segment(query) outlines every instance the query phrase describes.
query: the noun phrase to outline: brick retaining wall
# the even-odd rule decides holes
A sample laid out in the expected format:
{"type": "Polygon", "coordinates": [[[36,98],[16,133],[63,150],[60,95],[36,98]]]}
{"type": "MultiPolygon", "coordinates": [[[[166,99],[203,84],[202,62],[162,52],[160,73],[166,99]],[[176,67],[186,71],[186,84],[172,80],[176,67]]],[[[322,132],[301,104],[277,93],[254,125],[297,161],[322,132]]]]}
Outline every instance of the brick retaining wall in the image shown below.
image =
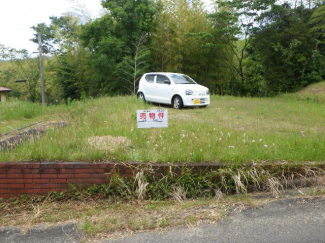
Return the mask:
{"type": "MultiPolygon", "coordinates": [[[[61,191],[69,188],[69,184],[71,184],[85,188],[95,184],[99,184],[108,183],[109,175],[113,172],[119,173],[120,176],[130,177],[136,173],[138,168],[144,165],[140,163],[130,163],[126,164],[120,163],[99,163],[77,162],[64,162],[28,163],[0,163],[0,198],[7,199],[13,197],[18,197],[22,195],[36,195],[48,193],[50,191],[61,191]]],[[[174,169],[173,170],[174,173],[179,173],[184,166],[193,168],[193,172],[199,169],[215,169],[221,166],[220,165],[214,164],[194,165],[173,165],[174,169]]],[[[170,170],[170,165],[157,164],[153,164],[152,167],[157,173],[163,173],[170,170]]]]}
{"type": "MultiPolygon", "coordinates": [[[[112,173],[118,173],[120,176],[129,178],[133,176],[139,171],[141,167],[151,167],[155,174],[166,174],[172,172],[179,175],[184,168],[191,169],[192,173],[200,171],[207,171],[216,170],[220,168],[228,167],[230,165],[224,164],[211,163],[193,164],[158,164],[136,163],[100,163],[78,162],[41,162],[35,163],[10,162],[6,163],[0,163],[0,198],[7,199],[13,197],[18,197],[22,195],[36,195],[45,194],[51,191],[62,191],[69,188],[70,184],[77,186],[79,188],[86,188],[96,184],[103,184],[109,182],[109,178],[112,173]]],[[[286,164],[281,163],[263,163],[258,166],[264,170],[271,171],[277,170],[286,164]]],[[[294,164],[283,171],[286,172],[304,170],[303,164],[295,165],[294,164]]],[[[312,166],[316,167],[322,171],[325,171],[325,163],[316,164],[314,163],[306,163],[307,167],[312,166]]],[[[246,168],[252,166],[252,164],[245,164],[246,168]]]]}
{"type": "Polygon", "coordinates": [[[74,163],[0,163],[0,197],[7,199],[11,197],[17,197],[21,195],[31,195],[44,194],[50,191],[61,191],[67,189],[70,184],[87,187],[93,184],[100,184],[107,183],[108,179],[108,173],[115,169],[119,169],[120,173],[125,176],[131,176],[132,172],[131,169],[124,167],[123,169],[120,165],[112,163],[100,163],[96,164],[90,163],[84,163],[82,162],[78,163],[72,162],[74,163]]]}

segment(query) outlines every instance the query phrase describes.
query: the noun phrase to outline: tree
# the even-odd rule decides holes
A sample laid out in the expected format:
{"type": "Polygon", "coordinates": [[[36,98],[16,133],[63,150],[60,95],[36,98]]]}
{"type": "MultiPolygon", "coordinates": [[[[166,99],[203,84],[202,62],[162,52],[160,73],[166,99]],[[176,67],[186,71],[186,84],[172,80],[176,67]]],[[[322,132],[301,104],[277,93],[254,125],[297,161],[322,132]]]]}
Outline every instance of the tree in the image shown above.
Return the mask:
{"type": "Polygon", "coordinates": [[[147,41],[148,37],[147,35],[141,35],[134,44],[134,52],[133,56],[124,57],[123,61],[117,65],[117,71],[121,74],[118,76],[126,82],[126,86],[134,96],[135,95],[140,77],[145,73],[148,68],[149,64],[150,56],[150,51],[146,45],[145,45],[147,41]],[[133,89],[129,89],[130,83],[132,88],[133,89]]]}
{"type": "Polygon", "coordinates": [[[209,87],[212,91],[219,92],[218,89],[221,90],[220,81],[223,80],[223,66],[220,62],[219,56],[206,45],[207,39],[202,37],[201,33],[210,32],[211,28],[211,24],[208,19],[206,10],[204,8],[203,3],[199,0],[193,0],[189,1],[183,0],[165,0],[159,3],[155,23],[155,29],[152,34],[151,50],[153,62],[153,70],[160,71],[179,72],[186,73],[200,83],[204,84],[209,87]]]}
{"type": "Polygon", "coordinates": [[[50,25],[40,24],[32,28],[36,31],[41,33],[43,38],[43,48],[49,52],[51,52],[52,58],[51,57],[48,66],[52,79],[51,86],[56,88],[57,93],[56,97],[52,94],[52,100],[60,98],[67,99],[79,99],[83,96],[94,95],[98,95],[98,89],[96,89],[94,82],[91,82],[91,70],[89,57],[89,53],[80,43],[81,25],[79,17],[69,14],[65,14],[59,18],[54,16],[50,17],[51,22],[50,25]]]}
{"type": "Polygon", "coordinates": [[[92,85],[98,92],[98,94],[112,94],[116,92],[121,93],[125,90],[124,85],[120,84],[116,75],[116,65],[123,60],[123,53],[124,41],[114,36],[114,22],[110,15],[106,15],[89,23],[83,26],[81,36],[80,36],[82,45],[89,51],[89,57],[88,62],[91,69],[90,77],[91,79],[92,85]]]}
{"type": "Polygon", "coordinates": [[[294,92],[311,83],[322,80],[324,66],[319,65],[325,58],[318,55],[316,47],[317,43],[316,39],[310,34],[308,23],[313,10],[307,9],[302,6],[293,10],[287,3],[282,5],[273,5],[271,10],[261,15],[261,23],[254,37],[253,45],[257,54],[260,58],[262,64],[264,68],[264,75],[269,91],[274,94],[281,92],[294,92]]]}
{"type": "Polygon", "coordinates": [[[61,97],[64,99],[79,99],[84,96],[97,95],[98,93],[93,82],[91,82],[91,68],[89,64],[89,52],[83,48],[80,42],[80,36],[82,29],[81,20],[75,16],[70,14],[66,14],[58,18],[52,15],[50,28],[52,32],[52,40],[56,48],[54,52],[55,60],[52,66],[52,70],[55,71],[56,75],[55,79],[62,89],[61,97]]]}
{"type": "Polygon", "coordinates": [[[325,54],[325,5],[323,5],[315,9],[308,22],[308,24],[310,27],[309,32],[317,41],[317,47],[321,52],[324,56],[325,54]]]}
{"type": "Polygon", "coordinates": [[[50,53],[53,46],[51,42],[53,38],[53,33],[51,28],[49,27],[44,23],[40,23],[35,26],[31,27],[35,32],[34,34],[34,38],[31,39],[31,41],[37,44],[39,44],[38,37],[39,33],[41,35],[42,45],[42,52],[45,54],[50,53]]]}
{"type": "Polygon", "coordinates": [[[39,80],[40,76],[39,69],[39,62],[38,58],[34,58],[29,54],[27,50],[21,50],[11,49],[1,45],[0,48],[1,49],[0,54],[1,59],[6,60],[10,62],[15,73],[14,79],[26,79],[26,82],[24,84],[25,88],[25,92],[27,92],[28,96],[28,100],[35,102],[37,101],[39,95],[38,88],[40,83],[39,80]]]}
{"type": "MultiPolygon", "coordinates": [[[[139,38],[145,35],[150,36],[155,12],[155,3],[151,0],[141,0],[137,1],[129,0],[104,0],[102,3],[104,7],[108,9],[108,13],[96,20],[88,23],[83,27],[81,37],[82,43],[90,52],[90,65],[93,71],[92,79],[97,85],[101,93],[111,94],[114,93],[130,93],[124,81],[125,77],[120,77],[121,73],[120,68],[134,64],[130,64],[130,60],[135,58],[139,51],[136,44],[139,38]]],[[[149,45],[150,39],[145,43],[141,44],[142,48],[149,45]]],[[[127,69],[125,72],[129,72],[127,69]]]]}
{"type": "Polygon", "coordinates": [[[122,39],[125,44],[125,51],[128,55],[131,50],[133,45],[139,37],[152,31],[152,25],[155,13],[155,5],[154,1],[150,0],[140,0],[136,1],[132,0],[103,0],[102,3],[103,7],[108,9],[109,13],[108,15],[110,16],[114,23],[114,28],[112,34],[118,38],[122,39]]]}
{"type": "Polygon", "coordinates": [[[228,64],[234,76],[239,78],[243,90],[242,93],[245,93],[245,85],[246,79],[244,69],[244,61],[247,48],[251,41],[255,28],[255,24],[259,15],[264,11],[266,11],[271,4],[274,3],[274,0],[237,0],[227,1],[217,0],[217,11],[209,16],[213,22],[214,28],[211,35],[222,36],[222,42],[218,44],[219,53],[228,64]]]}

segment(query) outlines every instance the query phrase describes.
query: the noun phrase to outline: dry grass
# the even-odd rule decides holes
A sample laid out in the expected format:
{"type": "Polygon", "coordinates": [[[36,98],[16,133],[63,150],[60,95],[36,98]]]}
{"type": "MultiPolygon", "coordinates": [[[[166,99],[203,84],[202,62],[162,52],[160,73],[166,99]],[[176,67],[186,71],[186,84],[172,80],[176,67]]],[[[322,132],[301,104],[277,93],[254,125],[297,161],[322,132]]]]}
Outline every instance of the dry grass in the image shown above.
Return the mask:
{"type": "Polygon", "coordinates": [[[104,150],[113,153],[118,149],[127,147],[131,145],[131,140],[126,137],[120,136],[98,136],[94,137],[90,137],[87,139],[90,146],[91,146],[95,149],[104,150]]]}
{"type": "Polygon", "coordinates": [[[186,192],[183,188],[179,186],[175,186],[173,189],[173,192],[171,193],[171,197],[176,200],[180,203],[183,203],[186,198],[186,192]]]}
{"type": "Polygon", "coordinates": [[[320,82],[318,83],[317,83],[310,85],[298,92],[293,94],[287,94],[282,96],[288,98],[292,99],[292,98],[300,100],[306,100],[318,103],[324,103],[325,101],[325,82],[320,82]]]}
{"type": "Polygon", "coordinates": [[[241,173],[240,169],[239,171],[238,169],[237,174],[233,175],[233,179],[235,183],[236,192],[237,194],[242,193],[247,193],[247,189],[246,186],[248,183],[247,184],[247,179],[244,173],[241,173]]]}
{"type": "Polygon", "coordinates": [[[298,93],[305,94],[309,94],[320,95],[318,94],[325,96],[325,82],[319,82],[321,83],[317,83],[309,86],[298,92],[298,93]]]}
{"type": "Polygon", "coordinates": [[[156,229],[161,229],[178,225],[194,225],[203,221],[213,223],[218,221],[223,218],[229,213],[235,211],[242,210],[248,207],[255,207],[267,201],[269,199],[252,199],[246,196],[239,196],[220,199],[183,200],[181,204],[176,200],[154,202],[153,201],[110,202],[103,200],[99,200],[56,202],[46,202],[42,204],[14,205],[10,205],[1,208],[0,227],[9,226],[17,226],[21,229],[26,230],[38,224],[43,224],[50,225],[58,223],[63,224],[73,222],[77,223],[88,237],[96,236],[96,238],[101,237],[107,237],[112,234],[128,234],[136,231],[140,231],[156,229]]]}
{"type": "Polygon", "coordinates": [[[268,188],[271,193],[273,197],[277,198],[280,197],[280,196],[284,190],[284,188],[282,184],[281,183],[278,178],[272,177],[274,178],[268,178],[267,181],[268,188]]]}
{"type": "MultiPolygon", "coordinates": [[[[192,227],[201,223],[215,223],[225,218],[229,214],[233,212],[238,212],[250,207],[259,207],[268,202],[275,199],[269,198],[266,194],[258,193],[259,194],[238,195],[219,198],[192,200],[182,200],[181,203],[176,200],[160,201],[142,201],[116,202],[104,200],[93,200],[90,198],[85,200],[60,202],[54,201],[46,201],[42,203],[26,204],[0,204],[0,227],[13,226],[18,227],[25,231],[40,224],[49,226],[57,224],[76,223],[83,232],[87,240],[91,239],[95,237],[96,239],[114,237],[141,231],[154,230],[160,230],[179,225],[185,225],[192,227]]],[[[286,197],[312,197],[319,196],[323,197],[325,194],[325,187],[310,188],[286,191],[286,197]]]]}
{"type": "Polygon", "coordinates": [[[136,174],[135,179],[136,184],[137,182],[137,188],[135,194],[136,192],[137,197],[139,200],[143,200],[146,199],[146,189],[149,184],[149,183],[146,182],[144,176],[144,171],[140,171],[136,174]]]}

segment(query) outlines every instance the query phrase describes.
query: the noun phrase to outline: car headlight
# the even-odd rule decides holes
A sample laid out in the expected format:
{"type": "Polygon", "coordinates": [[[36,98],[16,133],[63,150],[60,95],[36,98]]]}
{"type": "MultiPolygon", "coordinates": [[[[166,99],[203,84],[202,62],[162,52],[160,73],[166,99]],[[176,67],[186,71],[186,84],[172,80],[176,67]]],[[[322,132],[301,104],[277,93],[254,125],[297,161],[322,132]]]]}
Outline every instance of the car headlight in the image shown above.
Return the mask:
{"type": "Polygon", "coordinates": [[[187,95],[192,95],[193,93],[193,91],[191,90],[186,90],[185,93],[187,95]]]}
{"type": "Polygon", "coordinates": [[[206,94],[209,95],[210,93],[209,89],[208,91],[207,89],[206,94]]]}

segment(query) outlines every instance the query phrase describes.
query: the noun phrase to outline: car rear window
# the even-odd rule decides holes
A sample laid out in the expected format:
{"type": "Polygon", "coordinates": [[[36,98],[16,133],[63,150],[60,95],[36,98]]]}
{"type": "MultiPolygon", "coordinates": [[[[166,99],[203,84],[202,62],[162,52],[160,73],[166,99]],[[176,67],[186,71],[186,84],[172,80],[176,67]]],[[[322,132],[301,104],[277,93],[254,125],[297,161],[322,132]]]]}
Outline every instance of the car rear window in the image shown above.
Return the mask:
{"type": "Polygon", "coordinates": [[[147,82],[152,83],[154,82],[154,79],[155,75],[147,75],[145,78],[147,82]]]}

